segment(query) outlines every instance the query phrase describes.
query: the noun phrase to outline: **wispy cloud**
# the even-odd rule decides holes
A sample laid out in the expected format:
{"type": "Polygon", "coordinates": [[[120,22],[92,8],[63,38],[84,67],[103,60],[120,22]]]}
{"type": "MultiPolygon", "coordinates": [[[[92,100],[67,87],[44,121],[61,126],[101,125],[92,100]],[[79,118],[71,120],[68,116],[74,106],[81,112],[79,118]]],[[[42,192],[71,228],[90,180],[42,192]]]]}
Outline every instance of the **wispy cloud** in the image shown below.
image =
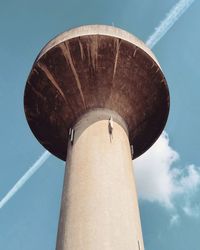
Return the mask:
{"type": "Polygon", "coordinates": [[[5,196],[0,202],[0,209],[4,207],[9,200],[19,191],[22,187],[31,177],[43,164],[49,157],[50,155],[51,154],[47,151],[45,151],[39,158],[30,168],[17,182],[12,188],[5,196]]]}
{"type": "Polygon", "coordinates": [[[193,206],[189,200],[183,207],[184,208],[182,208],[185,214],[190,217],[198,218],[200,215],[200,206],[196,204],[194,205],[193,206]]]}
{"type": "Polygon", "coordinates": [[[173,214],[170,220],[170,226],[173,226],[179,224],[180,216],[178,214],[174,214],[174,216],[173,214]]]}
{"type": "Polygon", "coordinates": [[[166,16],[166,18],[161,22],[159,26],[155,28],[155,32],[147,39],[146,44],[149,48],[153,48],[160,40],[171,28],[175,23],[182,15],[182,14],[186,12],[187,10],[192,4],[195,0],[180,0],[177,4],[172,7],[172,8],[166,16]]]}
{"type": "MultiPolygon", "coordinates": [[[[180,193],[195,192],[196,190],[200,185],[200,175],[199,168],[198,168],[194,165],[190,165],[186,167],[186,172],[187,170],[188,175],[181,177],[179,181],[179,191],[180,193]]],[[[179,175],[181,176],[182,175],[181,171],[179,171],[179,175]]]]}

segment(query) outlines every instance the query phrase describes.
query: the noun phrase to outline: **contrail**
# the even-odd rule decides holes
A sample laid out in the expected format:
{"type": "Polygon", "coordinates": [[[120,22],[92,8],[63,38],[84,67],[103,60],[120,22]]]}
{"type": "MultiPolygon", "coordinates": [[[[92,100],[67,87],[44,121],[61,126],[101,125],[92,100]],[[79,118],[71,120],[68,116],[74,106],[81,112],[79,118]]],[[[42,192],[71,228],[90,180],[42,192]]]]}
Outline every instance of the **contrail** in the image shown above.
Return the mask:
{"type": "Polygon", "coordinates": [[[166,16],[166,17],[155,30],[155,32],[147,39],[146,44],[149,48],[153,48],[160,40],[170,29],[175,23],[187,10],[192,4],[195,0],[181,0],[176,4],[175,4],[166,16]]]}
{"type": "Polygon", "coordinates": [[[17,182],[12,188],[5,196],[0,202],[0,209],[9,201],[30,178],[44,163],[49,157],[51,154],[47,151],[45,151],[39,158],[30,168],[17,182]]]}
{"type": "MultiPolygon", "coordinates": [[[[146,44],[149,48],[153,48],[156,44],[169,30],[181,16],[192,4],[195,0],[180,0],[169,12],[166,17],[160,24],[156,29],[154,33],[147,39],[146,44]]],[[[0,202],[0,210],[16,193],[30,178],[44,163],[49,157],[51,154],[47,151],[45,151],[41,156],[32,166],[17,182],[13,187],[5,196],[0,202]]]]}

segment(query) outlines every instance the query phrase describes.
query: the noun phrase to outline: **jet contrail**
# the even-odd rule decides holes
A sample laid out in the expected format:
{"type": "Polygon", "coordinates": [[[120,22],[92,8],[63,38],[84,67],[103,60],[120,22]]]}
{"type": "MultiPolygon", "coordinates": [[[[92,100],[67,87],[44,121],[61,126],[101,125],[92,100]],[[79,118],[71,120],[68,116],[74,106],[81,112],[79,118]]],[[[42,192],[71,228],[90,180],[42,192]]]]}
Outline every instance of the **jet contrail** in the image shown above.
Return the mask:
{"type": "Polygon", "coordinates": [[[17,182],[12,188],[5,196],[0,202],[0,209],[13,197],[16,193],[30,178],[44,163],[49,157],[51,154],[47,151],[45,151],[39,158],[30,168],[17,182]]]}
{"type": "MultiPolygon", "coordinates": [[[[170,11],[165,18],[156,29],[154,33],[150,36],[146,42],[146,44],[149,48],[153,48],[156,44],[168,31],[175,23],[181,16],[191,5],[195,0],[180,0],[170,11]]],[[[17,182],[13,187],[5,196],[0,202],[0,210],[12,197],[12,196],[16,194],[16,193],[29,179],[44,163],[49,157],[51,154],[47,151],[45,151],[41,156],[32,166],[17,182]]]]}
{"type": "Polygon", "coordinates": [[[175,23],[187,10],[192,4],[195,0],[181,0],[176,4],[175,4],[166,16],[166,17],[155,30],[155,32],[147,39],[146,44],[149,48],[153,48],[159,41],[170,29],[175,23]]]}

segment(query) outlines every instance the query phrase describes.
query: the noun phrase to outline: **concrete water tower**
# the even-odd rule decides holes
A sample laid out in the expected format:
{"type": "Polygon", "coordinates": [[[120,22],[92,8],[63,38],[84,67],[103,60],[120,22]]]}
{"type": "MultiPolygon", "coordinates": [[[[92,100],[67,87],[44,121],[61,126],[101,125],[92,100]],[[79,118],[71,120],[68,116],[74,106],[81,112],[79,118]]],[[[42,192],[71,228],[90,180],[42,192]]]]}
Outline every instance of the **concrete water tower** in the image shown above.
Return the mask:
{"type": "Polygon", "coordinates": [[[169,110],[169,93],[165,78],[155,57],[145,44],[132,35],[120,29],[114,27],[98,25],[91,25],[73,29],[58,36],[49,42],[42,50],[34,63],[26,84],[24,102],[26,116],[31,130],[42,145],[53,154],[66,162],[66,166],[56,250],[143,250],[144,248],[132,163],[132,159],[141,155],[154,143],[161,133],[165,125],[169,110]]]}

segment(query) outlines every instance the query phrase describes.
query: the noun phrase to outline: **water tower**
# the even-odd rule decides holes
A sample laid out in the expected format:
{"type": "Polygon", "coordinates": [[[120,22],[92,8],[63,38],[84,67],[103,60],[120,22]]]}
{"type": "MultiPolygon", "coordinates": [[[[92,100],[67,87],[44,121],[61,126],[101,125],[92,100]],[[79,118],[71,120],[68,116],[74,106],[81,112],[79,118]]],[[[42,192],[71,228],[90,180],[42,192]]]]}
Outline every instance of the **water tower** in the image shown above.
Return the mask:
{"type": "Polygon", "coordinates": [[[99,25],[90,25],[73,29],[58,36],[49,42],[42,50],[34,63],[26,84],[24,102],[26,117],[32,131],[38,140],[46,149],[59,158],[67,162],[65,174],[56,250],[143,250],[144,248],[132,163],[132,159],[141,155],[154,143],[161,133],[165,125],[169,110],[169,93],[165,78],[157,60],[151,51],[138,39],[125,31],[114,27],[99,25]]]}

